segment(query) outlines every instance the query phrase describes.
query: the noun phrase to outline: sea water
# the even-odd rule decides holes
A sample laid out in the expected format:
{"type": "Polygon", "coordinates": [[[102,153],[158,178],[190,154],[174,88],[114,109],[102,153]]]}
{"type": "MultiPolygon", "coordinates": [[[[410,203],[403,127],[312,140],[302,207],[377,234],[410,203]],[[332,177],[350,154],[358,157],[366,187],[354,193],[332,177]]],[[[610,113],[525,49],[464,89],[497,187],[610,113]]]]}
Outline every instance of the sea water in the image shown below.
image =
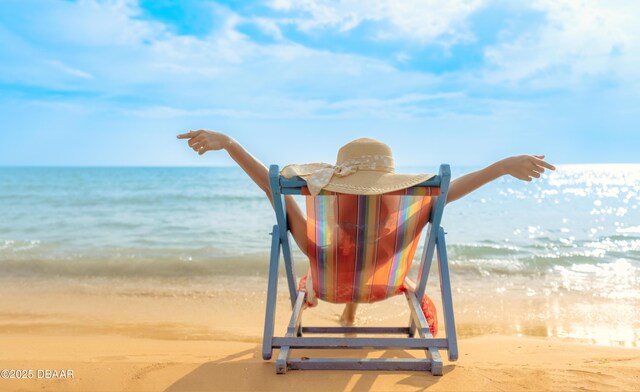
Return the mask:
{"type": "MultiPolygon", "coordinates": [[[[585,339],[607,344],[640,345],[640,325],[636,319],[640,304],[640,165],[562,165],[529,184],[506,176],[447,206],[443,223],[446,230],[458,319],[490,326],[500,322],[511,326],[511,332],[585,339]],[[513,308],[523,308],[517,321],[508,321],[513,308]],[[553,318],[557,323],[535,323],[553,318]],[[578,325],[569,321],[578,319],[585,321],[578,325]]],[[[266,279],[271,229],[276,219],[266,196],[239,168],[225,167],[139,167],[0,167],[0,275],[4,278],[101,278],[119,280],[149,278],[206,280],[221,275],[266,279]]],[[[404,167],[398,172],[437,172],[437,167],[404,167]]],[[[479,168],[452,166],[453,179],[479,168]]],[[[294,251],[299,265],[305,264],[301,252],[294,251]]]]}

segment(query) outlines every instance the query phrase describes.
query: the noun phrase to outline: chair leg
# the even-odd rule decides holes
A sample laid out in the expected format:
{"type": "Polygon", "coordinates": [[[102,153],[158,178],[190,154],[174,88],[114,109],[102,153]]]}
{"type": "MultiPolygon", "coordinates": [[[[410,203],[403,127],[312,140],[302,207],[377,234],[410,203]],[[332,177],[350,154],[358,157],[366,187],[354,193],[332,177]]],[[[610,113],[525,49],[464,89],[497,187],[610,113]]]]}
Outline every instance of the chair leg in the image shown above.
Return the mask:
{"type": "Polygon", "coordinates": [[[443,361],[437,348],[429,348],[427,352],[431,360],[431,374],[434,376],[443,376],[443,361]]]}
{"type": "MultiPolygon", "coordinates": [[[[301,319],[306,292],[302,291],[297,292],[297,297],[285,337],[294,337],[299,333],[301,333],[301,319]]],[[[276,374],[285,374],[288,369],[288,362],[291,349],[287,346],[280,347],[280,350],[276,362],[276,374]]]]}
{"type": "Polygon", "coordinates": [[[412,318],[410,318],[410,320],[408,336],[409,337],[413,338],[415,336],[416,330],[416,326],[412,318]]]}
{"type": "Polygon", "coordinates": [[[458,359],[458,352],[457,337],[454,317],[451,286],[448,260],[446,248],[444,228],[440,228],[437,239],[437,255],[439,266],[441,293],[446,334],[449,345],[448,352],[449,361],[454,361],[458,359]]]}
{"type": "MultiPolygon", "coordinates": [[[[284,374],[291,370],[355,370],[359,371],[370,370],[405,370],[430,372],[434,376],[443,376],[443,361],[438,349],[447,347],[444,339],[436,339],[431,335],[428,324],[414,293],[405,293],[411,310],[413,323],[420,338],[308,338],[296,339],[295,337],[301,330],[301,316],[306,292],[301,291],[297,293],[296,303],[284,338],[274,338],[274,345],[280,349],[276,363],[276,374],[284,374]],[[421,350],[425,352],[426,358],[422,359],[411,358],[375,359],[362,358],[358,359],[350,358],[290,358],[291,352],[297,348],[318,349],[327,348],[380,349],[403,348],[421,350]]],[[[399,333],[406,334],[410,331],[408,327],[400,328],[364,328],[360,327],[366,333],[399,333]]],[[[335,333],[342,328],[332,327],[306,327],[304,333],[335,333]]]]}
{"type": "Polygon", "coordinates": [[[279,352],[276,362],[276,373],[279,374],[286,374],[287,370],[287,362],[289,358],[289,354],[290,348],[288,347],[282,347],[279,352]]]}
{"type": "Polygon", "coordinates": [[[279,262],[281,245],[278,227],[274,226],[272,234],[272,242],[267,295],[265,321],[263,339],[262,356],[264,360],[271,360],[273,348],[272,345],[272,340],[274,332],[275,315],[275,311],[277,299],[278,271],[278,266],[279,262]]]}
{"type": "MultiPolygon", "coordinates": [[[[417,299],[414,293],[405,292],[405,294],[408,301],[411,312],[412,320],[412,324],[416,326],[419,337],[427,340],[433,338],[430,331],[428,324],[417,299]]],[[[425,351],[427,358],[431,363],[431,373],[435,376],[441,376],[443,371],[443,362],[437,347],[428,347],[425,351]]]]}

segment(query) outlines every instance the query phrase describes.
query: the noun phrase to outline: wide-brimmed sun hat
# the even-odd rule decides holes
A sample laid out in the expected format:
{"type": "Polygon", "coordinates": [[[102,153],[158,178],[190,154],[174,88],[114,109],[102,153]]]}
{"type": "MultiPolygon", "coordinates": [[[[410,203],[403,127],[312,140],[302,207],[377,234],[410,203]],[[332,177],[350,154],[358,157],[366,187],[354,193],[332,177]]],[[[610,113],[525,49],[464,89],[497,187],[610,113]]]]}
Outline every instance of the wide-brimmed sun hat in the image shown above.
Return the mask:
{"type": "Polygon", "coordinates": [[[367,138],[361,138],[348,143],[339,150],[335,165],[324,163],[298,164],[287,165],[281,170],[281,174],[286,178],[298,176],[305,180],[310,194],[314,196],[319,194],[323,190],[347,194],[374,195],[387,193],[411,187],[434,177],[436,174],[396,174],[392,152],[389,146],[381,142],[367,138]]]}

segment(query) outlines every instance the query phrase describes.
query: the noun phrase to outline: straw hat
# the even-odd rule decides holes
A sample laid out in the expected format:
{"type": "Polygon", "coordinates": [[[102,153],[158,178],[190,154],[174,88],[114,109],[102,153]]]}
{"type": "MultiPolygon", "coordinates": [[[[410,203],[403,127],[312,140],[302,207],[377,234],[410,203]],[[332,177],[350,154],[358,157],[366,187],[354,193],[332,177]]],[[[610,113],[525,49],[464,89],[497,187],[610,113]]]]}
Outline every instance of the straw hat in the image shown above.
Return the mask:
{"type": "Polygon", "coordinates": [[[382,194],[411,187],[434,177],[436,174],[396,174],[391,150],[389,146],[373,139],[363,138],[352,141],[345,145],[339,150],[335,166],[327,163],[298,164],[288,165],[282,169],[281,173],[286,179],[298,176],[307,181],[308,188],[311,195],[318,195],[323,190],[347,194],[373,195],[382,194]]]}

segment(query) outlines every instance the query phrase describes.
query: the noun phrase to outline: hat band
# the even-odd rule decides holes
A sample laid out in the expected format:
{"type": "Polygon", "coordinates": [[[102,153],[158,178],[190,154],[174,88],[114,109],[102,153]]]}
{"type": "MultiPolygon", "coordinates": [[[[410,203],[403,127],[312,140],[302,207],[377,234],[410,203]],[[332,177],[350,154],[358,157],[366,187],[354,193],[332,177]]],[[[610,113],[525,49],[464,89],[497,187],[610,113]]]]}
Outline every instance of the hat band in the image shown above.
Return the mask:
{"type": "Polygon", "coordinates": [[[311,195],[316,196],[330,183],[334,175],[340,177],[345,177],[358,171],[376,171],[390,173],[395,173],[393,158],[389,156],[379,155],[366,155],[360,157],[347,160],[338,165],[325,167],[312,172],[310,177],[307,181],[308,190],[311,195]]]}

